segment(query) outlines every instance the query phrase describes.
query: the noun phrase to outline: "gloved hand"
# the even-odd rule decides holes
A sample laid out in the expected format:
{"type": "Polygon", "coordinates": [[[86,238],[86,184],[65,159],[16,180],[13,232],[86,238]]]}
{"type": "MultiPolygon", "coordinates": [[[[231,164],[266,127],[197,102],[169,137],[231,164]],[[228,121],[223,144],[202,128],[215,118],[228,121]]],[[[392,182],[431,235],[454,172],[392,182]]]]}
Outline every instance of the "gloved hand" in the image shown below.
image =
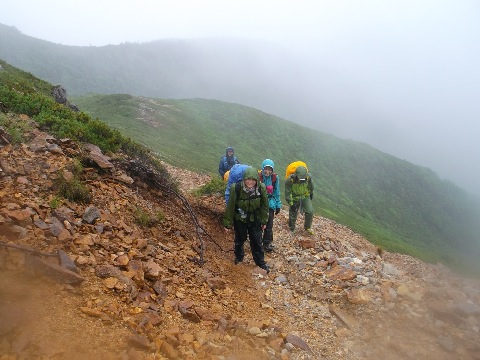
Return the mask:
{"type": "Polygon", "coordinates": [[[294,212],[296,212],[297,208],[296,206],[292,204],[290,207],[290,210],[294,212]]]}
{"type": "Polygon", "coordinates": [[[310,193],[310,199],[313,200],[313,193],[310,193]]]}
{"type": "Polygon", "coordinates": [[[266,185],[267,194],[269,194],[269,195],[273,194],[273,187],[272,185],[268,185],[267,187],[266,185]]]}
{"type": "Polygon", "coordinates": [[[275,215],[278,215],[280,211],[280,208],[276,208],[275,213],[275,215]]]}

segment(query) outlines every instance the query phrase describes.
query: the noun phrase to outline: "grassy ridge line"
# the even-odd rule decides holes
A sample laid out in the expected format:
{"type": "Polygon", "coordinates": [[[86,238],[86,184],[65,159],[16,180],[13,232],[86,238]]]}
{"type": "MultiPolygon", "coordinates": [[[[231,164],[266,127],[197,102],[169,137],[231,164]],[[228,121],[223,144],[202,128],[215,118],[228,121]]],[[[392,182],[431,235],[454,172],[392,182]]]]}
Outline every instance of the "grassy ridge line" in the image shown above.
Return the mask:
{"type": "MultiPolygon", "coordinates": [[[[417,243],[427,249],[426,253],[433,258],[437,257],[437,247],[445,254],[445,244],[452,248],[470,252],[468,245],[476,241],[478,248],[478,237],[474,238],[478,226],[472,228],[472,222],[480,223],[477,219],[471,219],[479,211],[462,198],[463,194],[447,185],[438,185],[438,181],[426,175],[427,181],[416,178],[416,172],[409,180],[402,174],[398,174],[401,179],[390,184],[382,184],[375,181],[352,180],[349,176],[362,178],[362,158],[358,164],[347,156],[342,159],[342,153],[337,153],[339,160],[325,157],[328,167],[320,162],[311,168],[321,185],[325,187],[320,203],[315,199],[317,211],[349,226],[379,244],[387,244],[390,248],[395,245],[403,246],[405,242],[417,243]],[[357,172],[342,172],[342,166],[347,167],[359,165],[357,172]],[[394,187],[394,183],[404,184],[407,180],[413,183],[402,190],[394,187]],[[391,235],[399,241],[395,244],[391,235]],[[418,180],[418,189],[413,189],[418,180]],[[465,215],[464,219],[460,217],[461,212],[465,215]]],[[[207,73],[209,83],[217,72],[214,65],[225,62],[202,64],[201,54],[205,48],[204,44],[200,46],[201,52],[196,51],[197,43],[178,41],[161,41],[144,44],[124,44],[120,46],[90,47],[80,47],[64,46],[26,36],[12,27],[0,25],[0,52],[16,65],[66,86],[70,93],[84,93],[93,89],[98,92],[127,92],[162,97],[162,94],[180,94],[185,89],[204,84],[203,77],[207,73]],[[200,70],[191,74],[190,69],[200,70]]],[[[163,141],[165,145],[179,149],[180,156],[167,151],[158,151],[164,159],[173,164],[195,169],[200,166],[185,155],[200,148],[204,143],[191,142],[192,147],[185,146],[174,137],[168,140],[153,139],[152,142],[163,141]]],[[[253,67],[249,70],[246,63],[235,61],[242,65],[229,68],[227,73],[243,76],[252,76],[253,67]]],[[[236,147],[241,158],[253,164],[259,164],[256,154],[231,142],[236,147]]],[[[277,165],[286,166],[276,148],[270,149],[271,142],[264,137],[266,153],[275,153],[277,165]]],[[[296,155],[314,165],[318,154],[314,153],[310,158],[301,148],[296,155]]],[[[205,148],[203,154],[210,162],[210,166],[219,160],[216,148],[213,155],[205,148]]],[[[293,144],[287,133],[279,141],[291,150],[293,144]]],[[[239,51],[239,56],[245,52],[243,47],[239,50],[239,44],[230,44],[227,52],[239,51]]],[[[145,144],[146,132],[131,136],[145,144]]],[[[93,141],[102,141],[87,131],[83,135],[93,141]]],[[[224,53],[226,44],[216,44],[220,45],[214,53],[224,53]]],[[[217,145],[214,137],[211,141],[212,147],[224,148],[227,144],[217,145]]],[[[386,172],[397,169],[391,164],[387,164],[389,168],[386,172]]],[[[372,167],[365,163],[364,168],[372,172],[372,167]]],[[[216,171],[202,165],[203,171],[216,171]]],[[[192,129],[205,137],[200,128],[192,129]]],[[[242,129],[242,133],[249,135],[251,130],[242,129]]],[[[103,148],[116,145],[104,143],[103,148]]],[[[262,81],[270,85],[275,82],[262,81]]],[[[253,127],[263,128],[253,123],[253,127]]],[[[57,130],[62,131],[61,126],[57,126],[57,130]]],[[[385,177],[381,171],[380,179],[385,177]]]]}
{"type": "MultiPolygon", "coordinates": [[[[304,159],[309,165],[317,187],[314,203],[318,213],[336,220],[364,235],[371,241],[391,250],[407,253],[432,261],[440,259],[448,265],[468,266],[472,263],[478,267],[478,237],[478,227],[471,227],[479,213],[463,192],[451,184],[442,181],[431,171],[382,153],[365,144],[344,140],[299,126],[287,121],[241,105],[197,99],[187,100],[162,100],[119,95],[101,97],[89,96],[91,104],[108,115],[99,118],[117,122],[116,130],[110,128],[102,121],[92,119],[85,113],[75,113],[64,106],[55,103],[49,95],[51,85],[0,61],[0,97],[3,110],[30,115],[51,133],[59,137],[68,137],[97,144],[105,151],[115,152],[119,148],[136,155],[148,156],[148,150],[126,137],[125,134],[145,144],[173,164],[190,169],[215,173],[219,157],[227,145],[234,145],[242,161],[258,166],[265,157],[273,157],[277,164],[276,169],[281,176],[289,161],[304,159]],[[472,256],[465,259],[465,252],[472,256]]],[[[1,115],[0,121],[11,126],[13,117],[1,115]]],[[[16,133],[22,135],[18,127],[16,133]]],[[[77,102],[84,109],[88,108],[77,102]]]]}
{"type": "Polygon", "coordinates": [[[151,151],[144,146],[124,136],[118,131],[109,126],[104,122],[92,119],[85,112],[76,112],[67,106],[55,102],[51,95],[52,85],[10,65],[0,59],[0,120],[0,126],[4,128],[14,144],[25,141],[24,133],[28,133],[29,123],[21,120],[15,114],[25,114],[33,118],[42,128],[51,134],[60,138],[70,138],[77,141],[91,143],[97,145],[105,152],[114,153],[121,150],[126,154],[139,159],[157,171],[166,185],[176,188],[176,184],[172,180],[169,175],[157,159],[151,155],[151,151]]]}
{"type": "Polygon", "coordinates": [[[276,163],[276,172],[283,176],[286,167],[291,161],[302,160],[308,163],[316,188],[314,202],[317,213],[333,219],[350,227],[374,243],[391,250],[411,254],[429,261],[447,260],[451,252],[460,253],[469,251],[472,239],[471,230],[475,220],[470,216],[474,207],[464,192],[451,183],[443,181],[432,171],[379,151],[366,144],[337,138],[293,123],[242,105],[202,99],[171,100],[133,97],[129,95],[89,95],[73,99],[80,108],[93,116],[97,116],[126,135],[140,141],[169,163],[195,171],[216,174],[219,159],[228,145],[234,146],[239,159],[243,162],[258,167],[265,158],[272,158],[276,163]]]}

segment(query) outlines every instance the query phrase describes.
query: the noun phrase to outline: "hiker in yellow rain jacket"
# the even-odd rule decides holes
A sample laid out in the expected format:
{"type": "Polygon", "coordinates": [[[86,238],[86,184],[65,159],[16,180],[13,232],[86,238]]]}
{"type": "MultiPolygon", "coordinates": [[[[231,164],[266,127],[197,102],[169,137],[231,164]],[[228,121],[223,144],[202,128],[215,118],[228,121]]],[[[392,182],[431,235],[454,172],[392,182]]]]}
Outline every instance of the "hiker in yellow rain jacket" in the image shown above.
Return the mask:
{"type": "Polygon", "coordinates": [[[294,232],[299,209],[300,210],[305,213],[304,228],[308,233],[313,234],[313,230],[311,229],[313,218],[313,208],[312,203],[314,186],[306,167],[302,166],[298,166],[293,174],[289,175],[285,181],[285,198],[290,207],[289,210],[289,218],[288,225],[291,232],[294,232]]]}

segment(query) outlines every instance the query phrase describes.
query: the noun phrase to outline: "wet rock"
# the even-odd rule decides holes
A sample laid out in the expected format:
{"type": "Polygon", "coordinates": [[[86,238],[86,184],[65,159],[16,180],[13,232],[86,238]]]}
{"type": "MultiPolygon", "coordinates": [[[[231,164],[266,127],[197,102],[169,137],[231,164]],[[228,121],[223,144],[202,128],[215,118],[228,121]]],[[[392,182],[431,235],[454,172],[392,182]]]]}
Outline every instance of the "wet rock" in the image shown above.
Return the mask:
{"type": "Polygon", "coordinates": [[[166,342],[163,342],[160,348],[161,353],[166,357],[169,359],[174,360],[179,358],[179,354],[178,352],[173,346],[166,342]]]}
{"type": "Polygon", "coordinates": [[[84,278],[72,271],[64,267],[54,263],[48,261],[33,255],[26,256],[27,267],[36,274],[46,276],[58,282],[63,283],[74,285],[80,285],[84,280],[84,278]]]}
{"type": "Polygon", "coordinates": [[[66,252],[60,249],[59,248],[58,252],[60,263],[61,266],[66,268],[67,269],[76,273],[78,273],[79,272],[77,267],[76,267],[75,263],[66,252]]]}
{"type": "Polygon", "coordinates": [[[298,242],[301,248],[305,250],[306,249],[311,249],[315,248],[316,244],[316,243],[314,239],[300,239],[298,242]]]}
{"type": "Polygon", "coordinates": [[[330,312],[339,318],[348,328],[352,330],[356,330],[359,326],[359,324],[356,319],[345,311],[336,306],[332,305],[329,308],[330,312]]]}
{"type": "Polygon", "coordinates": [[[145,278],[152,280],[156,280],[160,278],[161,274],[162,274],[163,268],[154,261],[150,260],[144,264],[144,274],[145,278]]]}
{"type": "Polygon", "coordinates": [[[151,345],[150,344],[150,340],[144,335],[133,335],[128,338],[127,343],[132,346],[137,348],[146,350],[150,349],[151,345]]]}
{"type": "Polygon", "coordinates": [[[51,94],[57,103],[64,104],[68,103],[67,102],[67,92],[65,88],[60,85],[55,85],[57,86],[52,87],[51,94]]]}
{"type": "Polygon", "coordinates": [[[363,304],[367,304],[372,302],[374,298],[374,295],[371,290],[365,289],[352,289],[346,291],[347,298],[349,302],[356,305],[363,304]]]}
{"type": "Polygon", "coordinates": [[[288,334],[285,338],[285,342],[292,344],[295,348],[301,349],[310,353],[312,353],[311,349],[310,348],[306,342],[301,338],[298,336],[292,334],[288,334]]]}
{"type": "Polygon", "coordinates": [[[89,224],[93,224],[95,221],[96,220],[101,218],[101,214],[99,209],[93,206],[88,206],[90,207],[87,207],[82,217],[83,220],[89,224]]]}
{"type": "Polygon", "coordinates": [[[224,280],[218,277],[208,277],[206,280],[209,287],[213,290],[219,290],[224,289],[226,288],[226,284],[224,280]]]}
{"type": "Polygon", "coordinates": [[[325,272],[326,276],[331,279],[334,280],[341,280],[343,281],[352,280],[356,278],[356,274],[353,270],[348,267],[341,266],[339,265],[340,266],[335,266],[325,272]]]}

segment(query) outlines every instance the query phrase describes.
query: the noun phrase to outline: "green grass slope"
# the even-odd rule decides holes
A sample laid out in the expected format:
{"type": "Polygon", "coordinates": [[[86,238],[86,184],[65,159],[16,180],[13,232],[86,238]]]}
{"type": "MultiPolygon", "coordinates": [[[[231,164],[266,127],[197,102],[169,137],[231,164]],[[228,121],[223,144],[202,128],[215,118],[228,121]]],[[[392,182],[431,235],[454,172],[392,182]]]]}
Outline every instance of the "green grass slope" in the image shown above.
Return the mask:
{"type": "Polygon", "coordinates": [[[410,254],[432,262],[439,261],[462,270],[477,268],[476,261],[479,251],[478,238],[480,213],[478,199],[470,199],[466,193],[451,183],[442,180],[432,171],[381,152],[363,143],[345,140],[310,129],[242,105],[202,99],[178,100],[164,100],[149,98],[140,98],[121,94],[117,95],[88,95],[74,98],[73,102],[93,117],[98,117],[123,134],[140,142],[171,164],[192,170],[216,174],[220,157],[224,152],[226,146],[235,146],[237,157],[243,162],[259,168],[265,158],[272,158],[276,164],[276,172],[284,176],[286,167],[291,161],[302,160],[308,164],[316,187],[314,202],[317,214],[333,219],[350,227],[374,243],[388,250],[410,254]]]}
{"type": "Polygon", "coordinates": [[[107,152],[123,151],[134,156],[139,156],[159,166],[149,155],[149,148],[169,163],[189,169],[216,174],[217,164],[226,146],[233,145],[241,161],[259,167],[262,160],[268,157],[276,162],[276,170],[281,176],[290,161],[303,160],[308,163],[316,186],[314,205],[318,214],[337,220],[364,235],[371,241],[387,249],[410,254],[429,261],[440,261],[458,270],[479,275],[480,269],[477,259],[480,254],[478,237],[480,222],[479,199],[469,199],[466,193],[451,183],[443,181],[430,170],[380,152],[365,144],[343,140],[295,124],[248,107],[222,102],[197,99],[187,100],[163,100],[122,95],[99,96],[89,95],[74,100],[85,112],[76,112],[55,102],[49,94],[53,86],[0,60],[0,125],[15,139],[21,139],[24,124],[16,123],[12,113],[23,113],[32,117],[44,128],[58,137],[67,137],[96,144],[107,152]]]}
{"type": "Polygon", "coordinates": [[[30,128],[29,122],[20,120],[19,114],[25,114],[33,118],[43,129],[60,138],[68,138],[97,145],[105,152],[114,153],[121,151],[126,154],[137,158],[146,165],[158,171],[165,184],[175,189],[176,185],[165,170],[156,157],[152,156],[151,151],[142,145],[124,136],[117,130],[110,127],[104,122],[93,119],[85,113],[73,111],[70,107],[56,102],[51,95],[52,85],[10,65],[4,61],[0,59],[0,128],[5,132],[12,143],[19,143],[28,140],[25,135],[30,128]]]}

